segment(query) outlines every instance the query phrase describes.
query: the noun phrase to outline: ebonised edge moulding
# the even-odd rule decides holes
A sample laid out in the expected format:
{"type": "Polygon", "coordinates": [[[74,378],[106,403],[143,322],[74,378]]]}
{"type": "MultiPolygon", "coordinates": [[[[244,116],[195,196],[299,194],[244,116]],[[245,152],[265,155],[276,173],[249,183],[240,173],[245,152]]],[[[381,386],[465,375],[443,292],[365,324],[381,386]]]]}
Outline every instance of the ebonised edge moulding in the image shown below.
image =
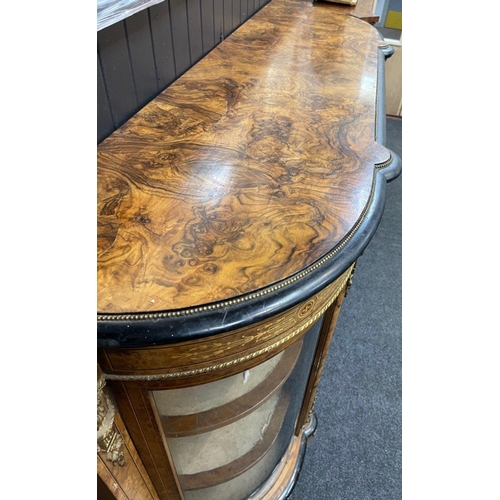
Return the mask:
{"type": "Polygon", "coordinates": [[[135,454],[137,475],[146,479],[151,498],[189,500],[282,500],[288,497],[297,478],[307,442],[317,426],[313,408],[319,380],[340,309],[357,260],[375,232],[384,209],[386,183],[400,174],[401,160],[385,147],[384,61],[390,54],[374,27],[352,16],[340,15],[326,4],[294,0],[273,0],[98,146],[98,356],[100,389],[104,383],[135,454]]]}

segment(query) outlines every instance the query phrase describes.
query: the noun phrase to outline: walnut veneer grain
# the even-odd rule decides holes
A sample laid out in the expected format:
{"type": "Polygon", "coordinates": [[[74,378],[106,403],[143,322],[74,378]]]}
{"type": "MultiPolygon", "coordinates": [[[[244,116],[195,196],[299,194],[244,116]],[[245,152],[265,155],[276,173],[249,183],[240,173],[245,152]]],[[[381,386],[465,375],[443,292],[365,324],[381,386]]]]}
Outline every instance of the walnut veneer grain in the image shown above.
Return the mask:
{"type": "Polygon", "coordinates": [[[374,177],[374,165],[388,160],[389,152],[375,141],[378,32],[371,26],[353,17],[336,14],[329,6],[294,0],[274,0],[98,146],[98,309],[99,313],[150,312],[184,308],[225,300],[261,289],[305,269],[335,247],[354,226],[368,202],[374,177]]]}
{"type": "MultiPolygon", "coordinates": [[[[299,348],[302,338],[317,320],[322,322],[317,348],[302,376],[308,378],[291,445],[271,479],[255,497],[270,500],[281,498],[295,478],[303,452],[302,438],[310,418],[319,379],[353,262],[361,250],[363,236],[376,228],[373,199],[381,206],[375,166],[388,163],[391,153],[376,141],[377,114],[383,107],[377,96],[381,55],[378,31],[355,15],[330,4],[296,0],[273,0],[98,146],[98,323],[110,341],[98,350],[98,361],[157,496],[163,500],[183,500],[184,495],[166,434],[195,434],[201,421],[205,430],[231,422],[254,410],[280,387],[272,378],[247,396],[222,409],[225,413],[218,421],[210,411],[194,423],[187,420],[179,424],[160,415],[151,391],[189,387],[222,379],[260,365],[287,348],[299,348]],[[324,263],[338,253],[346,258],[327,276],[324,263]],[[140,322],[135,343],[122,342],[133,329],[140,322]],[[352,253],[342,252],[361,233],[359,246],[352,253]],[[211,324],[207,319],[214,307],[218,315],[211,324]],[[188,324],[185,332],[175,331],[188,324]]],[[[276,419],[264,442],[239,459],[213,470],[181,477],[185,490],[222,483],[227,477],[239,477],[267,453],[277,433],[281,418],[276,419]]]]}

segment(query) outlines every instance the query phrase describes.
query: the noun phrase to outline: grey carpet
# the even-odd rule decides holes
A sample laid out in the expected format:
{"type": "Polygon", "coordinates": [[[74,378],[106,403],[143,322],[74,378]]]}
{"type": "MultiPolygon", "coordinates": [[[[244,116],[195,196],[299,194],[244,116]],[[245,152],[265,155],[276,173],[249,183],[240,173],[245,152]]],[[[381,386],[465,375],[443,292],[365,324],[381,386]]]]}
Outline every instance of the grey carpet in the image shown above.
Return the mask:
{"type": "MultiPolygon", "coordinates": [[[[308,447],[300,476],[292,495],[292,500],[394,500],[402,498],[402,411],[402,365],[402,205],[402,175],[387,185],[386,207],[378,229],[363,255],[359,258],[352,286],[344,302],[320,383],[315,410],[318,420],[318,428],[308,447]]],[[[386,145],[402,157],[402,120],[387,117],[386,145]]]]}

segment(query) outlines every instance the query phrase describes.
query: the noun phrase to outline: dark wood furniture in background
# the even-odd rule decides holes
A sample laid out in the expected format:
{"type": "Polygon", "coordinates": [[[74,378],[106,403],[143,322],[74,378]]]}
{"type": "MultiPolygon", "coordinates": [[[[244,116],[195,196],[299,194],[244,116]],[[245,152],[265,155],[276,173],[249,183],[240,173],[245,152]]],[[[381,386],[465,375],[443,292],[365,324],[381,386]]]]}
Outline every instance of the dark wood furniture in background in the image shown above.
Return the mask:
{"type": "Polygon", "coordinates": [[[273,0],[98,146],[98,366],[98,427],[101,436],[99,477],[117,498],[176,500],[282,500],[288,496],[296,480],[307,442],[316,427],[313,405],[319,379],[341,306],[357,260],[375,232],[384,207],[386,182],[400,174],[400,158],[383,146],[385,131],[384,76],[385,53],[375,28],[351,15],[339,14],[331,5],[297,0],[273,0]],[[120,480],[120,466],[131,472],[120,480]]]}
{"type": "Polygon", "coordinates": [[[336,3],[335,0],[317,0],[323,2],[328,2],[335,11],[340,14],[349,15],[360,19],[373,25],[379,21],[379,16],[374,14],[375,8],[376,0],[358,0],[355,5],[336,3]]]}

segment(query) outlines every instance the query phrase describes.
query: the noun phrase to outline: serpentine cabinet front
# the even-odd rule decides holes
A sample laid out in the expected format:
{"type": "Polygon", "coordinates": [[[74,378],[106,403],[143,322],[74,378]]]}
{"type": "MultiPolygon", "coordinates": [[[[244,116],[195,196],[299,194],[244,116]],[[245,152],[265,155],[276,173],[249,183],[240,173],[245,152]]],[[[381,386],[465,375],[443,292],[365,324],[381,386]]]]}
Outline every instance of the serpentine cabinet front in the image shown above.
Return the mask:
{"type": "MultiPolygon", "coordinates": [[[[357,259],[373,236],[383,211],[386,182],[400,174],[400,159],[384,146],[385,116],[383,67],[386,54],[375,29],[359,19],[337,13],[327,5],[298,0],[273,0],[107,139],[98,147],[98,361],[109,398],[101,397],[101,407],[116,407],[134,449],[137,475],[144,479],[144,491],[161,500],[284,500],[295,484],[308,440],[316,426],[313,406],[319,379],[341,306],[357,259]]],[[[120,468],[120,448],[107,450],[120,468]]],[[[108,433],[103,446],[112,446],[108,433]]]]}

